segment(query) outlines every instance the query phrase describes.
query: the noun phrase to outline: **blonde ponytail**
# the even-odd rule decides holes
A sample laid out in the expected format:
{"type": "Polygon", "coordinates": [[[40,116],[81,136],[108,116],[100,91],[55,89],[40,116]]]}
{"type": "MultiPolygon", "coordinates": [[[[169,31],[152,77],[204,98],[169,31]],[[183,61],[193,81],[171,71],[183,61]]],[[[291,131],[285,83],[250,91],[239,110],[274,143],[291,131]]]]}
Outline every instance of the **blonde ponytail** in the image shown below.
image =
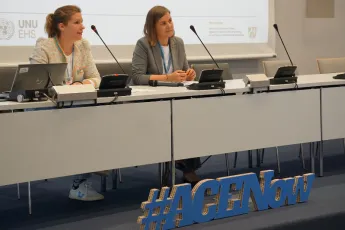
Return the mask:
{"type": "Polygon", "coordinates": [[[67,25],[72,16],[76,13],[81,13],[81,9],[77,6],[73,5],[66,5],[56,9],[54,13],[51,13],[46,16],[45,30],[48,35],[48,37],[60,36],[60,32],[59,27],[58,28],[59,23],[64,23],[62,24],[67,25]]]}
{"type": "Polygon", "coordinates": [[[57,24],[54,23],[54,15],[55,14],[51,13],[47,15],[46,18],[45,30],[48,35],[49,38],[50,36],[50,38],[55,36],[59,33],[58,32],[57,24]]]}

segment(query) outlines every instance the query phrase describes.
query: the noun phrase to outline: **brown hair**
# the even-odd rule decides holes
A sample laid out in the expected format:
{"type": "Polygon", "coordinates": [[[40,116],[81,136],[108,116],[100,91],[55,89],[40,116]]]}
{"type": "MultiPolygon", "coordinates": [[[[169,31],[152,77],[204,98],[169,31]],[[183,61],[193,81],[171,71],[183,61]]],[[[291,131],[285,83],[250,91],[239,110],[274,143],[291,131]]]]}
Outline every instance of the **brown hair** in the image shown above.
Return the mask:
{"type": "Polygon", "coordinates": [[[155,26],[156,24],[159,20],[161,18],[167,13],[171,14],[170,13],[170,12],[166,7],[162,6],[156,6],[152,8],[151,8],[146,17],[146,21],[144,27],[144,34],[148,41],[151,46],[155,46],[157,42],[157,36],[155,26]]]}
{"type": "Polygon", "coordinates": [[[64,23],[62,24],[67,25],[68,22],[75,13],[81,13],[81,9],[77,6],[73,5],[66,5],[56,9],[54,13],[51,13],[46,16],[46,19],[45,30],[50,38],[56,36],[60,36],[60,31],[58,27],[59,23],[64,23]]]}

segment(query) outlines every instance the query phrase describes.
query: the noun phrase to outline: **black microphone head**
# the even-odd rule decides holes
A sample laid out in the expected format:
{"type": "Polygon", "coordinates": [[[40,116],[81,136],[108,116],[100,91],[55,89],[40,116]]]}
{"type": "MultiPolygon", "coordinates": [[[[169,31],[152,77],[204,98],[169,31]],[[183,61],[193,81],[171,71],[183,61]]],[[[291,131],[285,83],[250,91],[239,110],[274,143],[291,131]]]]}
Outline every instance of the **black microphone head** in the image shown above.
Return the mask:
{"type": "Polygon", "coordinates": [[[91,29],[96,33],[98,33],[97,29],[96,29],[95,25],[91,25],[91,29]]]}
{"type": "Polygon", "coordinates": [[[278,31],[278,26],[279,25],[275,24],[273,26],[275,29],[276,30],[278,31]]]}
{"type": "Polygon", "coordinates": [[[190,29],[195,33],[196,33],[196,31],[193,25],[190,25],[190,29]]]}

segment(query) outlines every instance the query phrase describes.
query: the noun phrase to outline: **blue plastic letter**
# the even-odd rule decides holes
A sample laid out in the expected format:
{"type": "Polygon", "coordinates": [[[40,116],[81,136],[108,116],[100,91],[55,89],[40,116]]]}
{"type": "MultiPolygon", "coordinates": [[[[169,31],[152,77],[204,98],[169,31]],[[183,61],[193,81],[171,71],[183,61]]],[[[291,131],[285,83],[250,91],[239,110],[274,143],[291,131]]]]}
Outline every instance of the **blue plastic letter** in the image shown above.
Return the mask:
{"type": "Polygon", "coordinates": [[[182,184],[178,185],[175,185],[172,190],[170,197],[172,200],[170,207],[170,208],[166,217],[166,222],[163,229],[172,229],[177,227],[181,227],[193,224],[193,216],[191,193],[191,185],[189,184],[182,184]]]}
{"type": "MultiPolygon", "coordinates": [[[[232,196],[231,190],[234,190],[241,191],[242,187],[242,184],[245,183],[245,174],[243,175],[239,175],[220,178],[216,179],[219,181],[220,185],[220,191],[218,197],[218,211],[215,219],[219,219],[248,213],[248,206],[246,207],[241,206],[241,199],[232,199],[231,200],[232,196]]],[[[242,198],[245,199],[247,198],[242,198]]]]}
{"type": "Polygon", "coordinates": [[[255,210],[259,210],[259,211],[268,209],[268,201],[266,197],[267,193],[266,191],[269,190],[270,183],[272,178],[274,174],[274,171],[270,170],[266,170],[268,171],[264,171],[260,172],[260,184],[256,175],[256,174],[252,173],[248,173],[246,177],[242,196],[243,196],[242,201],[242,206],[244,206],[248,207],[249,198],[250,196],[255,210]]]}
{"type": "Polygon", "coordinates": [[[286,179],[287,187],[287,204],[290,205],[296,204],[296,202],[305,202],[308,200],[310,192],[313,182],[315,178],[315,174],[313,173],[307,173],[309,174],[304,174],[302,178],[302,176],[296,176],[295,179],[289,178],[286,179]]]}
{"type": "Polygon", "coordinates": [[[208,196],[217,195],[219,190],[219,182],[215,180],[207,179],[208,180],[203,180],[198,183],[193,189],[192,191],[193,203],[193,217],[194,221],[198,223],[202,223],[207,222],[214,219],[217,211],[217,205],[216,203],[212,203],[204,205],[204,201],[205,193],[206,192],[208,196]]]}

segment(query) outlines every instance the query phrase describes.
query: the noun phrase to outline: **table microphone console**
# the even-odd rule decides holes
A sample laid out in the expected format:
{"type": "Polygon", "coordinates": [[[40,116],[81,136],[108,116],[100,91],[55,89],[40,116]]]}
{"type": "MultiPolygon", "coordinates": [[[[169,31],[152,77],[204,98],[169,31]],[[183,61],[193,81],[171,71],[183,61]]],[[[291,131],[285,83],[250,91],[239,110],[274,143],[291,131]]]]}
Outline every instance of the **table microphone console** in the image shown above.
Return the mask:
{"type": "Polygon", "coordinates": [[[125,88],[109,89],[101,89],[97,90],[97,97],[105,97],[122,96],[126,96],[131,95],[132,89],[132,88],[127,87],[129,88],[125,88]]]}
{"type": "Polygon", "coordinates": [[[193,90],[207,90],[214,89],[225,88],[225,82],[202,82],[200,83],[194,83],[187,86],[188,89],[193,90]]]}
{"type": "Polygon", "coordinates": [[[274,78],[270,79],[270,84],[273,85],[288,84],[298,83],[297,82],[297,77],[293,76],[294,77],[284,77],[274,78]]]}

